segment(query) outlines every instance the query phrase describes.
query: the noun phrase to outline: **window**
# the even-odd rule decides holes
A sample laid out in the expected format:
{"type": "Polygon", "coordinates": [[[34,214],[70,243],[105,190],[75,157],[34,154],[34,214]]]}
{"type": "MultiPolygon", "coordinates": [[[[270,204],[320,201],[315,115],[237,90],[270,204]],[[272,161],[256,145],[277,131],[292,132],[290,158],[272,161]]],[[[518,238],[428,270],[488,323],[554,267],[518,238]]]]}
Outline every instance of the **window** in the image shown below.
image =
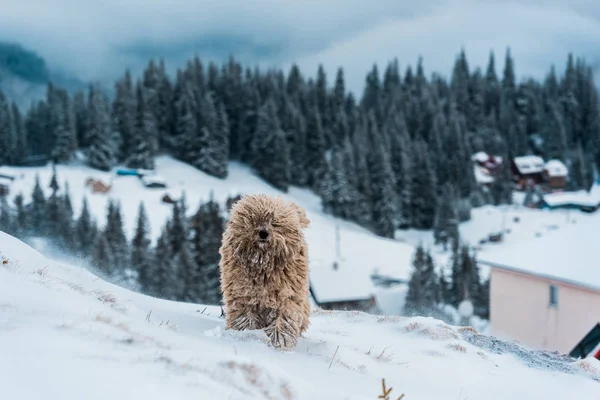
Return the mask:
{"type": "Polygon", "coordinates": [[[549,305],[552,307],[557,307],[558,305],[558,289],[555,285],[551,285],[550,288],[550,292],[549,305]]]}

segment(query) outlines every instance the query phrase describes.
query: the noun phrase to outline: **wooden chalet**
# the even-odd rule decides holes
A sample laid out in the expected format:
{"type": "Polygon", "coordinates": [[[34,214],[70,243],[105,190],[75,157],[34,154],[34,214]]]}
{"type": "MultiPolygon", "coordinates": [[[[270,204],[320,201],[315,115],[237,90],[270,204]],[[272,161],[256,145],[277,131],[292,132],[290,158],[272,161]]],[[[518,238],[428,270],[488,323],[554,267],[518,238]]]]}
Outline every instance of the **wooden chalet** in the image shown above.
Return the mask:
{"type": "Polygon", "coordinates": [[[143,184],[146,188],[165,188],[168,186],[167,185],[166,181],[162,178],[156,175],[145,175],[140,178],[143,184]]]}
{"type": "Polygon", "coordinates": [[[502,157],[488,154],[488,153],[481,151],[472,155],[472,159],[474,170],[474,174],[477,182],[481,185],[489,185],[494,182],[496,175],[501,171],[503,166],[502,157]]]}
{"type": "Polygon", "coordinates": [[[93,194],[94,193],[106,193],[110,191],[111,187],[111,185],[104,182],[98,179],[92,178],[91,177],[87,179],[85,183],[86,187],[90,187],[93,194]]]}
{"type": "Polygon", "coordinates": [[[513,175],[513,179],[518,188],[522,190],[526,189],[528,187],[532,187],[540,184],[544,182],[544,175],[545,165],[544,160],[540,157],[531,155],[527,156],[515,157],[511,162],[511,167],[513,175]]]}
{"type": "Polygon", "coordinates": [[[561,190],[566,187],[568,174],[568,169],[562,161],[554,159],[549,161],[545,164],[544,173],[544,179],[547,184],[549,189],[554,190],[561,190]]]}

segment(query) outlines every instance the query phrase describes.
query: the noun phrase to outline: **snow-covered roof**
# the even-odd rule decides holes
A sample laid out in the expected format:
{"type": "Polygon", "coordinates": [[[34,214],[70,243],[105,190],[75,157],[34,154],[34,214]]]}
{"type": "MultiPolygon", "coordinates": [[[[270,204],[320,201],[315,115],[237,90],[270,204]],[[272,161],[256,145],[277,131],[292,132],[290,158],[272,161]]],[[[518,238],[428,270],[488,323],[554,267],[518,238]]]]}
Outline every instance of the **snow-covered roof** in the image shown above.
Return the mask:
{"type": "Polygon", "coordinates": [[[141,178],[141,179],[144,185],[148,186],[149,185],[157,185],[166,186],[166,180],[161,177],[157,175],[146,175],[141,178]]]}
{"type": "Polygon", "coordinates": [[[337,270],[333,269],[333,265],[325,265],[313,266],[314,262],[311,262],[311,287],[318,303],[323,303],[346,301],[365,300],[371,298],[375,293],[375,287],[370,278],[364,266],[356,267],[353,262],[340,262],[337,270]]]}
{"type": "Polygon", "coordinates": [[[516,166],[521,174],[526,174],[539,173],[544,171],[545,166],[544,161],[541,157],[537,156],[530,155],[528,156],[515,157],[514,160],[516,166]]]}
{"type": "Polygon", "coordinates": [[[569,192],[553,193],[544,195],[544,200],[548,205],[552,207],[564,205],[572,205],[579,206],[594,207],[600,204],[600,186],[595,185],[589,192],[584,190],[573,192],[569,192]]]}
{"type": "Polygon", "coordinates": [[[16,178],[17,176],[17,171],[8,167],[4,166],[1,166],[0,169],[0,176],[16,178]]]}
{"type": "Polygon", "coordinates": [[[549,160],[545,165],[545,169],[549,176],[552,177],[560,177],[567,176],[568,174],[568,170],[565,164],[559,160],[549,160]]]}
{"type": "Polygon", "coordinates": [[[7,178],[1,177],[0,178],[0,186],[12,186],[10,185],[14,182],[12,180],[7,178]]]}
{"type": "Polygon", "coordinates": [[[476,164],[474,166],[474,173],[476,181],[481,184],[485,184],[494,182],[494,177],[489,174],[485,169],[480,166],[476,164]]]}
{"type": "Polygon", "coordinates": [[[489,159],[489,155],[485,152],[481,151],[472,155],[472,161],[475,161],[483,163],[489,159]]]}
{"type": "Polygon", "coordinates": [[[479,253],[479,262],[492,267],[526,273],[532,275],[563,282],[600,291],[600,268],[598,262],[598,228],[600,220],[596,216],[588,219],[578,219],[577,224],[565,226],[537,238],[479,253]]]}

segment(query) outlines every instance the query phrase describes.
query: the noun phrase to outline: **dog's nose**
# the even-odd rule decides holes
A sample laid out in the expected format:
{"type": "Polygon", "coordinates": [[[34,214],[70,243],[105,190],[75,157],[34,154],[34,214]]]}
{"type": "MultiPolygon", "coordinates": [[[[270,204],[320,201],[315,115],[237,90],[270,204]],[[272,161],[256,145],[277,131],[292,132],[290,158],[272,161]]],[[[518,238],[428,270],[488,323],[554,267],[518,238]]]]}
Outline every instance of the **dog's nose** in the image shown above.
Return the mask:
{"type": "Polygon", "coordinates": [[[267,239],[267,238],[269,234],[267,230],[262,229],[262,230],[259,231],[259,235],[260,239],[264,240],[267,239]]]}

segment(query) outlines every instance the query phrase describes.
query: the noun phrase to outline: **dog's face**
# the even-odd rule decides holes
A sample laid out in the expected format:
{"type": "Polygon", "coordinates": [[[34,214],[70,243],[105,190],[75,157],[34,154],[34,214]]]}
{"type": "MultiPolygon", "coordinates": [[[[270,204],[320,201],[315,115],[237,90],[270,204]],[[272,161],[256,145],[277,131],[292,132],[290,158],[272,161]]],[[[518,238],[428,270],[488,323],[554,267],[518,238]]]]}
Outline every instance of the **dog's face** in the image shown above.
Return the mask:
{"type": "Polygon", "coordinates": [[[262,271],[279,266],[284,267],[286,258],[293,257],[303,249],[303,240],[302,229],[308,226],[309,222],[303,210],[293,203],[284,201],[281,197],[277,198],[264,195],[253,195],[244,197],[233,205],[228,223],[229,239],[236,255],[247,267],[255,271],[262,271]]]}

